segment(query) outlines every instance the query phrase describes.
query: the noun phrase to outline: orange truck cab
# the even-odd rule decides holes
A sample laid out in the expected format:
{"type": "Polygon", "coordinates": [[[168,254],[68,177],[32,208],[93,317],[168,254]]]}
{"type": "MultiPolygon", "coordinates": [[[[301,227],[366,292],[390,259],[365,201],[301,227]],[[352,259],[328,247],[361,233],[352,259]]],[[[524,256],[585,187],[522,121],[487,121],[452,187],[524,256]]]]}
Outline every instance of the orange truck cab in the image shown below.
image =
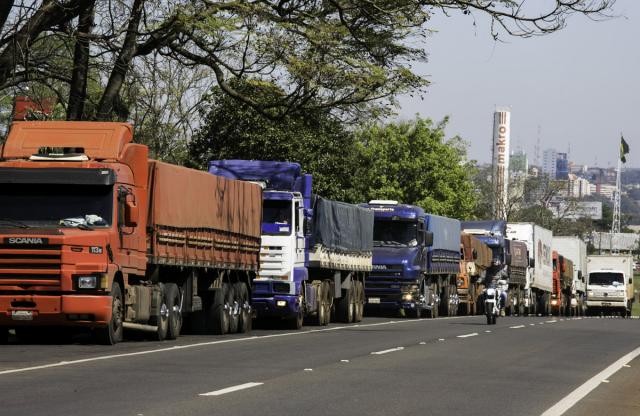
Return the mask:
{"type": "Polygon", "coordinates": [[[144,230],[130,225],[144,221],[144,210],[140,211],[134,202],[143,202],[147,179],[146,163],[148,151],[145,146],[130,143],[133,134],[129,125],[113,123],[86,123],[82,137],[70,124],[50,122],[25,122],[14,125],[2,149],[0,171],[0,326],[12,326],[89,324],[96,327],[105,327],[112,317],[112,298],[108,295],[117,272],[131,272],[144,275],[146,266],[146,248],[144,230]]]}
{"type": "MultiPolygon", "coordinates": [[[[148,160],[148,147],[132,143],[133,128],[125,123],[90,122],[15,122],[1,150],[0,171],[0,341],[7,341],[9,328],[14,328],[17,334],[37,331],[41,326],[81,326],[92,328],[101,342],[112,344],[121,340],[123,327],[153,331],[158,339],[175,338],[180,332],[183,314],[213,308],[221,302],[235,302],[231,286],[242,280],[246,287],[234,286],[246,298],[250,285],[250,271],[257,270],[261,209],[245,216],[256,224],[243,229],[254,236],[248,241],[237,242],[248,249],[240,263],[226,260],[214,265],[209,258],[216,244],[205,225],[193,221],[210,221],[209,210],[219,196],[210,185],[219,179],[206,173],[173,166],[148,160]],[[151,190],[160,186],[162,176],[151,174],[161,168],[175,177],[178,173],[186,175],[182,185],[178,185],[153,207],[151,190]],[[190,192],[184,188],[199,181],[202,189],[191,190],[191,194],[210,199],[183,201],[179,192],[190,192]],[[170,223],[178,210],[199,210],[181,216],[194,223],[170,223]],[[195,229],[208,244],[200,243],[188,233],[195,229]],[[167,219],[161,228],[151,221],[152,217],[167,219]]],[[[217,333],[228,332],[230,315],[211,315],[218,320],[217,333]]],[[[261,194],[256,184],[253,197],[260,204],[261,194]]],[[[233,242],[224,235],[228,248],[234,249],[233,242]]]]}

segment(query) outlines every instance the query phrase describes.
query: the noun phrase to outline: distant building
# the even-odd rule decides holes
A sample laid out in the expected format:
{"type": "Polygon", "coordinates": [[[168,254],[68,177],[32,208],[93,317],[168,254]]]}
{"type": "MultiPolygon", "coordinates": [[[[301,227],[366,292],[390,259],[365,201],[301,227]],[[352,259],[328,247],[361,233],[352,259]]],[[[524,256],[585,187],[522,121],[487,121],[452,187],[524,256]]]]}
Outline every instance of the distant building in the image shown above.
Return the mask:
{"type": "Polygon", "coordinates": [[[569,162],[567,158],[567,153],[557,153],[556,162],[556,170],[555,179],[560,180],[567,180],[569,172],[569,162]]]}
{"type": "Polygon", "coordinates": [[[557,167],[556,166],[557,157],[557,153],[555,149],[546,149],[543,154],[542,174],[547,176],[551,179],[555,179],[557,167]]]}
{"type": "Polygon", "coordinates": [[[615,185],[603,184],[591,184],[589,185],[590,189],[590,193],[593,194],[598,194],[606,197],[612,200],[616,187],[615,185]]]}
{"type": "Polygon", "coordinates": [[[591,191],[590,182],[586,179],[579,177],[574,174],[568,174],[567,181],[568,186],[567,187],[568,192],[567,193],[569,197],[577,198],[580,199],[587,196],[591,195],[591,191]]]}

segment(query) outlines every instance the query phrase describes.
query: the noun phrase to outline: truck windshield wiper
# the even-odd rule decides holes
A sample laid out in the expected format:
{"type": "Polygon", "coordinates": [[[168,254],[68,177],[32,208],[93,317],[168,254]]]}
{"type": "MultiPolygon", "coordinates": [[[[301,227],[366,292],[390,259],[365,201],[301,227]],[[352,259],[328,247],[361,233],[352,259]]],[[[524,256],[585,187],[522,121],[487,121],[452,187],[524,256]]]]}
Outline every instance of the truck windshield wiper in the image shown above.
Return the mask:
{"type": "Polygon", "coordinates": [[[28,229],[26,228],[31,228],[30,226],[24,223],[13,219],[7,218],[0,218],[0,222],[5,222],[13,225],[19,228],[28,229]]]}

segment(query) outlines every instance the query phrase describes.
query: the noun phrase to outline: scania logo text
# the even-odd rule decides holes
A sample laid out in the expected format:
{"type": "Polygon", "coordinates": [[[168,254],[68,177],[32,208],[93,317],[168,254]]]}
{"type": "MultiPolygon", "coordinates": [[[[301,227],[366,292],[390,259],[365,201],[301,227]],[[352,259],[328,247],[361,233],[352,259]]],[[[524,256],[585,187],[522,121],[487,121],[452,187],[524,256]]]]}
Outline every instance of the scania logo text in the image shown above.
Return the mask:
{"type": "Polygon", "coordinates": [[[8,238],[5,238],[5,243],[13,245],[39,245],[46,244],[46,239],[35,237],[12,237],[8,238]]]}

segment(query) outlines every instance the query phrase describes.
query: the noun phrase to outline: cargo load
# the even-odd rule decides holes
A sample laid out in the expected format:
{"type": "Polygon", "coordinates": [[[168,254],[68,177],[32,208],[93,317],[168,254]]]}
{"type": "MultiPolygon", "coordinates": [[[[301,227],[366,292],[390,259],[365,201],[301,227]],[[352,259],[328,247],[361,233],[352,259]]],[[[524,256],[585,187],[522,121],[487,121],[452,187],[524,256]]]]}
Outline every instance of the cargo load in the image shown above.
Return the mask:
{"type": "Polygon", "coordinates": [[[254,184],[233,180],[199,171],[157,161],[149,161],[149,179],[150,198],[148,220],[148,228],[151,232],[149,252],[150,262],[162,264],[185,265],[196,265],[212,267],[220,267],[230,265],[239,269],[257,269],[261,230],[260,226],[262,195],[260,188],[254,184]]]}

